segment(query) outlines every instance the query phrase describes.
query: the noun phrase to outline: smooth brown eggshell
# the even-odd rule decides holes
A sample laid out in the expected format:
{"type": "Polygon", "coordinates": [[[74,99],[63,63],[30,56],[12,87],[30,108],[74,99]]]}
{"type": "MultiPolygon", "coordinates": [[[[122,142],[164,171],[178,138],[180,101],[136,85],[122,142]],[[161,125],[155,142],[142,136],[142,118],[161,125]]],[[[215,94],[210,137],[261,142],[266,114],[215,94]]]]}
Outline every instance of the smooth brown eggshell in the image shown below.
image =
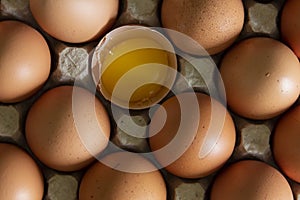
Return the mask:
{"type": "Polygon", "coordinates": [[[176,96],[187,100],[191,98],[195,95],[199,105],[180,105],[176,97],[174,96],[162,103],[162,107],[157,110],[152,117],[149,129],[149,134],[151,137],[149,139],[151,149],[159,163],[163,165],[167,171],[180,177],[189,178],[198,178],[206,176],[216,171],[228,160],[232,153],[234,148],[236,136],[234,124],[232,119],[224,106],[212,98],[207,95],[199,93],[183,93],[176,96]],[[200,157],[199,153],[204,144],[204,139],[208,133],[209,126],[215,128],[212,119],[212,100],[214,103],[215,111],[217,116],[221,116],[224,112],[224,117],[217,122],[221,129],[214,129],[220,135],[214,144],[211,151],[204,157],[200,157]],[[200,117],[198,120],[191,112],[189,117],[184,118],[189,122],[182,122],[180,106],[187,106],[194,110],[193,106],[199,106],[200,117]],[[193,134],[192,142],[183,153],[173,162],[166,166],[165,160],[169,157],[175,156],[175,152],[181,147],[187,145],[184,141],[187,138],[191,136],[193,134]],[[165,147],[167,145],[171,145],[166,153],[161,153],[156,150],[158,150],[165,147]],[[175,140],[174,138],[179,137],[180,132],[184,134],[183,138],[176,142],[170,143],[175,140]],[[184,126],[185,128],[179,131],[179,124],[186,123],[184,126]],[[165,120],[161,110],[165,110],[166,116],[165,120]],[[193,129],[194,133],[190,133],[191,129],[196,125],[196,129],[193,129]],[[162,129],[157,128],[163,123],[162,129]]]}
{"type": "Polygon", "coordinates": [[[275,129],[273,139],[273,152],[275,160],[284,173],[290,178],[300,183],[300,156],[299,158],[300,152],[300,148],[299,144],[300,138],[300,106],[297,106],[284,115],[282,117],[279,121],[275,129]]]}
{"type": "Polygon", "coordinates": [[[292,48],[296,55],[300,58],[300,36],[299,38],[300,32],[300,20],[299,22],[300,16],[300,11],[299,13],[300,7],[300,1],[298,0],[287,0],[284,6],[282,11],[281,16],[280,26],[282,39],[292,48]]]}
{"type": "Polygon", "coordinates": [[[38,159],[51,168],[62,171],[74,171],[83,168],[95,160],[93,156],[100,153],[107,145],[110,133],[110,124],[108,115],[102,103],[90,92],[82,88],[74,86],[59,86],[44,93],[33,105],[30,109],[26,121],[26,137],[29,146],[38,159]],[[76,91],[76,96],[72,96],[75,89],[76,91]]]}
{"type": "Polygon", "coordinates": [[[144,166],[153,165],[148,160],[136,154],[129,155],[131,156],[126,160],[122,157],[127,156],[125,152],[119,152],[108,155],[90,167],[84,175],[80,185],[79,194],[79,200],[105,199],[114,200],[139,200],[143,199],[148,200],[166,200],[167,196],[166,187],[164,180],[161,174],[158,170],[142,173],[131,171],[133,172],[120,171],[116,169],[119,167],[124,168],[124,165],[146,165],[144,166]],[[115,168],[109,167],[103,163],[112,161],[116,163],[115,168]]]}
{"type": "Polygon", "coordinates": [[[40,200],[43,198],[44,188],[44,181],[43,176],[38,166],[35,162],[30,155],[20,148],[12,144],[0,143],[0,199],[11,200],[40,200]]]}
{"type": "Polygon", "coordinates": [[[82,0],[63,0],[59,1],[47,0],[39,1],[41,0],[30,0],[30,9],[34,17],[43,30],[44,30],[49,34],[54,37],[65,42],[76,43],[86,42],[97,38],[103,34],[109,29],[111,28],[114,23],[118,13],[119,0],[88,0],[90,1],[82,0]]]}
{"type": "Polygon", "coordinates": [[[243,160],[245,161],[240,161],[229,166],[219,174],[217,176],[214,182],[212,187],[210,199],[213,200],[242,200],[293,200],[293,194],[288,182],[285,178],[279,171],[272,167],[267,164],[260,161],[250,160],[243,160]]]}
{"type": "Polygon", "coordinates": [[[48,78],[50,71],[51,55],[47,43],[41,34],[30,26],[18,21],[7,20],[7,21],[0,21],[0,96],[0,102],[9,103],[19,102],[31,96],[41,88],[48,78]]]}
{"type": "Polygon", "coordinates": [[[284,112],[295,102],[299,95],[300,77],[300,67],[298,59],[291,49],[279,41],[270,38],[262,37],[256,37],[244,40],[236,45],[226,54],[221,62],[220,72],[223,80],[226,92],[227,100],[229,106],[235,113],[247,118],[254,119],[266,119],[274,117],[284,112]]]}
{"type": "MultiPolygon", "coordinates": [[[[161,17],[162,24],[164,28],[171,29],[182,33],[190,37],[200,44],[210,55],[218,53],[229,47],[236,39],[242,30],[244,22],[244,8],[241,0],[229,0],[225,1],[215,0],[164,0],[162,4],[161,17]]],[[[170,36],[177,47],[189,53],[196,54],[201,54],[198,48],[194,48],[187,44],[186,41],[178,40],[170,34],[170,36]]]]}

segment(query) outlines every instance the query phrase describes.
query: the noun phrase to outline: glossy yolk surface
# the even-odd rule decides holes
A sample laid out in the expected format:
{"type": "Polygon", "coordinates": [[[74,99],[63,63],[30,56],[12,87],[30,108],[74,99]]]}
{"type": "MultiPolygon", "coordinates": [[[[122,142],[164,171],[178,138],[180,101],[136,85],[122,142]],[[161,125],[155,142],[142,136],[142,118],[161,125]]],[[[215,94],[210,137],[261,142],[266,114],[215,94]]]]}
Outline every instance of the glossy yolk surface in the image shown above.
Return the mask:
{"type": "MultiPolygon", "coordinates": [[[[128,51],[122,54],[120,52],[122,48],[124,50],[124,43],[123,46],[120,46],[118,51],[118,46],[111,50],[109,56],[112,58],[106,58],[111,62],[107,63],[106,61],[101,77],[102,86],[110,95],[117,96],[119,99],[131,102],[136,102],[143,101],[141,102],[149,101],[163,89],[164,87],[157,83],[162,80],[166,80],[167,75],[165,66],[168,66],[168,52],[164,50],[157,48],[137,48],[132,51],[128,51]],[[128,93],[130,93],[130,99],[128,99],[128,93]],[[117,86],[119,90],[115,90],[117,86]]],[[[146,42],[151,43],[148,39],[146,42]]]]}

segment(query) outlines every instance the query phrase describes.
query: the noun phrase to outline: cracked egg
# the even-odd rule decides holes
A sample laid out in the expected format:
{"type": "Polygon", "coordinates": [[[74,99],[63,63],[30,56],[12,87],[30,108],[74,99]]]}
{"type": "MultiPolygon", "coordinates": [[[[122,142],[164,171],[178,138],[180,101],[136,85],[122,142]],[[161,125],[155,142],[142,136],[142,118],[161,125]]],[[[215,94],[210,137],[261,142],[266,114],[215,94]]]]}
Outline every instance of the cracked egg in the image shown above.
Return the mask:
{"type": "Polygon", "coordinates": [[[164,35],[152,28],[140,26],[123,26],[112,31],[103,38],[95,49],[92,60],[92,73],[95,84],[104,97],[120,107],[134,109],[142,109],[147,108],[159,102],[167,95],[175,80],[177,73],[177,67],[176,58],[173,47],[169,41],[164,35]]]}

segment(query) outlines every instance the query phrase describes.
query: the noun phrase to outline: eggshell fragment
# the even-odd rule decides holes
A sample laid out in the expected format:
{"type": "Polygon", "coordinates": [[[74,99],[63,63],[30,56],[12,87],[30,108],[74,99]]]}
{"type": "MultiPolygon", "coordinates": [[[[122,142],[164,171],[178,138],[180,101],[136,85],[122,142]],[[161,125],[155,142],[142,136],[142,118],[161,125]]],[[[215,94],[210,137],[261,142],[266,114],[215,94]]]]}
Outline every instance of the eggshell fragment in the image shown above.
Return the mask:
{"type": "Polygon", "coordinates": [[[44,183],[43,176],[38,166],[32,158],[25,151],[14,145],[4,143],[0,143],[0,199],[13,200],[41,200],[43,196],[44,190],[44,183]]]}
{"type": "Polygon", "coordinates": [[[134,168],[135,165],[143,165],[147,168],[147,166],[152,165],[148,160],[136,154],[129,155],[123,152],[116,152],[118,153],[113,153],[105,157],[90,167],[84,176],[80,185],[79,196],[79,200],[101,199],[118,200],[139,200],[143,199],[152,200],[166,200],[167,194],[164,179],[158,170],[149,172],[142,173],[133,171],[119,171],[118,168],[126,168],[126,166],[131,166],[134,168]],[[109,167],[104,163],[116,163],[114,168],[109,167]]]}
{"type": "Polygon", "coordinates": [[[282,117],[279,121],[276,127],[274,132],[273,143],[273,152],[275,160],[284,173],[290,178],[300,183],[300,170],[299,172],[300,166],[300,148],[299,144],[300,138],[300,106],[297,106],[284,115],[282,117]]]}
{"type": "Polygon", "coordinates": [[[39,90],[48,78],[50,71],[51,55],[47,43],[41,34],[30,26],[18,21],[7,20],[0,22],[0,96],[0,102],[9,103],[19,102],[26,99],[31,96],[39,90]]]}
{"type": "Polygon", "coordinates": [[[30,109],[26,121],[26,138],[29,146],[38,159],[51,168],[62,171],[73,171],[81,169],[94,161],[94,156],[100,153],[106,147],[110,133],[110,122],[106,110],[99,100],[90,92],[82,88],[74,86],[59,86],[44,93],[33,105],[30,109]]]}
{"type": "Polygon", "coordinates": [[[235,113],[247,118],[260,120],[272,118],[284,112],[295,102],[299,95],[300,79],[300,67],[298,59],[291,49],[279,41],[270,38],[262,37],[255,37],[242,41],[232,48],[224,57],[221,62],[220,70],[226,92],[227,102],[229,106],[235,113]]]}
{"type": "Polygon", "coordinates": [[[289,184],[285,178],[279,171],[272,167],[267,164],[260,161],[250,160],[243,160],[245,161],[240,161],[231,165],[219,174],[217,175],[216,179],[213,184],[210,199],[213,200],[220,200],[218,199],[227,200],[289,200],[293,200],[293,194],[291,188],[289,184]]]}
{"type": "Polygon", "coordinates": [[[234,125],[231,117],[224,106],[207,95],[199,93],[184,93],[173,97],[162,103],[161,107],[157,109],[151,119],[149,130],[149,139],[151,150],[160,164],[169,172],[180,177],[189,178],[198,178],[206,176],[216,171],[228,160],[232,153],[234,148],[236,135],[234,125]],[[192,111],[199,107],[199,117],[192,111]],[[175,160],[169,163],[165,162],[172,156],[175,160]],[[195,95],[197,103],[195,104],[191,103],[195,95]],[[190,109],[184,111],[180,108],[186,106],[190,109]],[[204,150],[208,153],[204,154],[200,153],[204,150]],[[181,100],[179,102],[177,98],[181,100]]]}

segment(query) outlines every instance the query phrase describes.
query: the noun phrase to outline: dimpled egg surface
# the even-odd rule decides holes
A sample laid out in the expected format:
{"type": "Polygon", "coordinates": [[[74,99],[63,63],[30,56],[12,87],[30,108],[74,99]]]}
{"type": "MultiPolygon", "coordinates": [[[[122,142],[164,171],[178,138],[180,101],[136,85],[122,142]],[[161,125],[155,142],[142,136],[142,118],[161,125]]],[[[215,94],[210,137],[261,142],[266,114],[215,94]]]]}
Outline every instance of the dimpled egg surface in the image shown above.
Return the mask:
{"type": "MultiPolygon", "coordinates": [[[[164,28],[171,29],[182,33],[190,37],[200,44],[209,54],[216,54],[224,50],[230,46],[239,35],[243,27],[244,21],[244,8],[241,0],[229,0],[225,1],[213,0],[164,0],[162,4],[161,17],[162,24],[164,28]]],[[[187,44],[186,41],[177,40],[175,35],[171,34],[172,41],[182,50],[193,54],[201,54],[196,47],[194,48],[187,44]]]]}
{"type": "Polygon", "coordinates": [[[91,93],[83,88],[70,86],[60,86],[50,90],[45,93],[33,104],[28,113],[26,121],[26,137],[29,146],[38,159],[51,168],[62,171],[73,171],[81,169],[94,161],[94,155],[98,154],[106,147],[110,133],[110,122],[106,110],[100,101],[91,93]]]}

